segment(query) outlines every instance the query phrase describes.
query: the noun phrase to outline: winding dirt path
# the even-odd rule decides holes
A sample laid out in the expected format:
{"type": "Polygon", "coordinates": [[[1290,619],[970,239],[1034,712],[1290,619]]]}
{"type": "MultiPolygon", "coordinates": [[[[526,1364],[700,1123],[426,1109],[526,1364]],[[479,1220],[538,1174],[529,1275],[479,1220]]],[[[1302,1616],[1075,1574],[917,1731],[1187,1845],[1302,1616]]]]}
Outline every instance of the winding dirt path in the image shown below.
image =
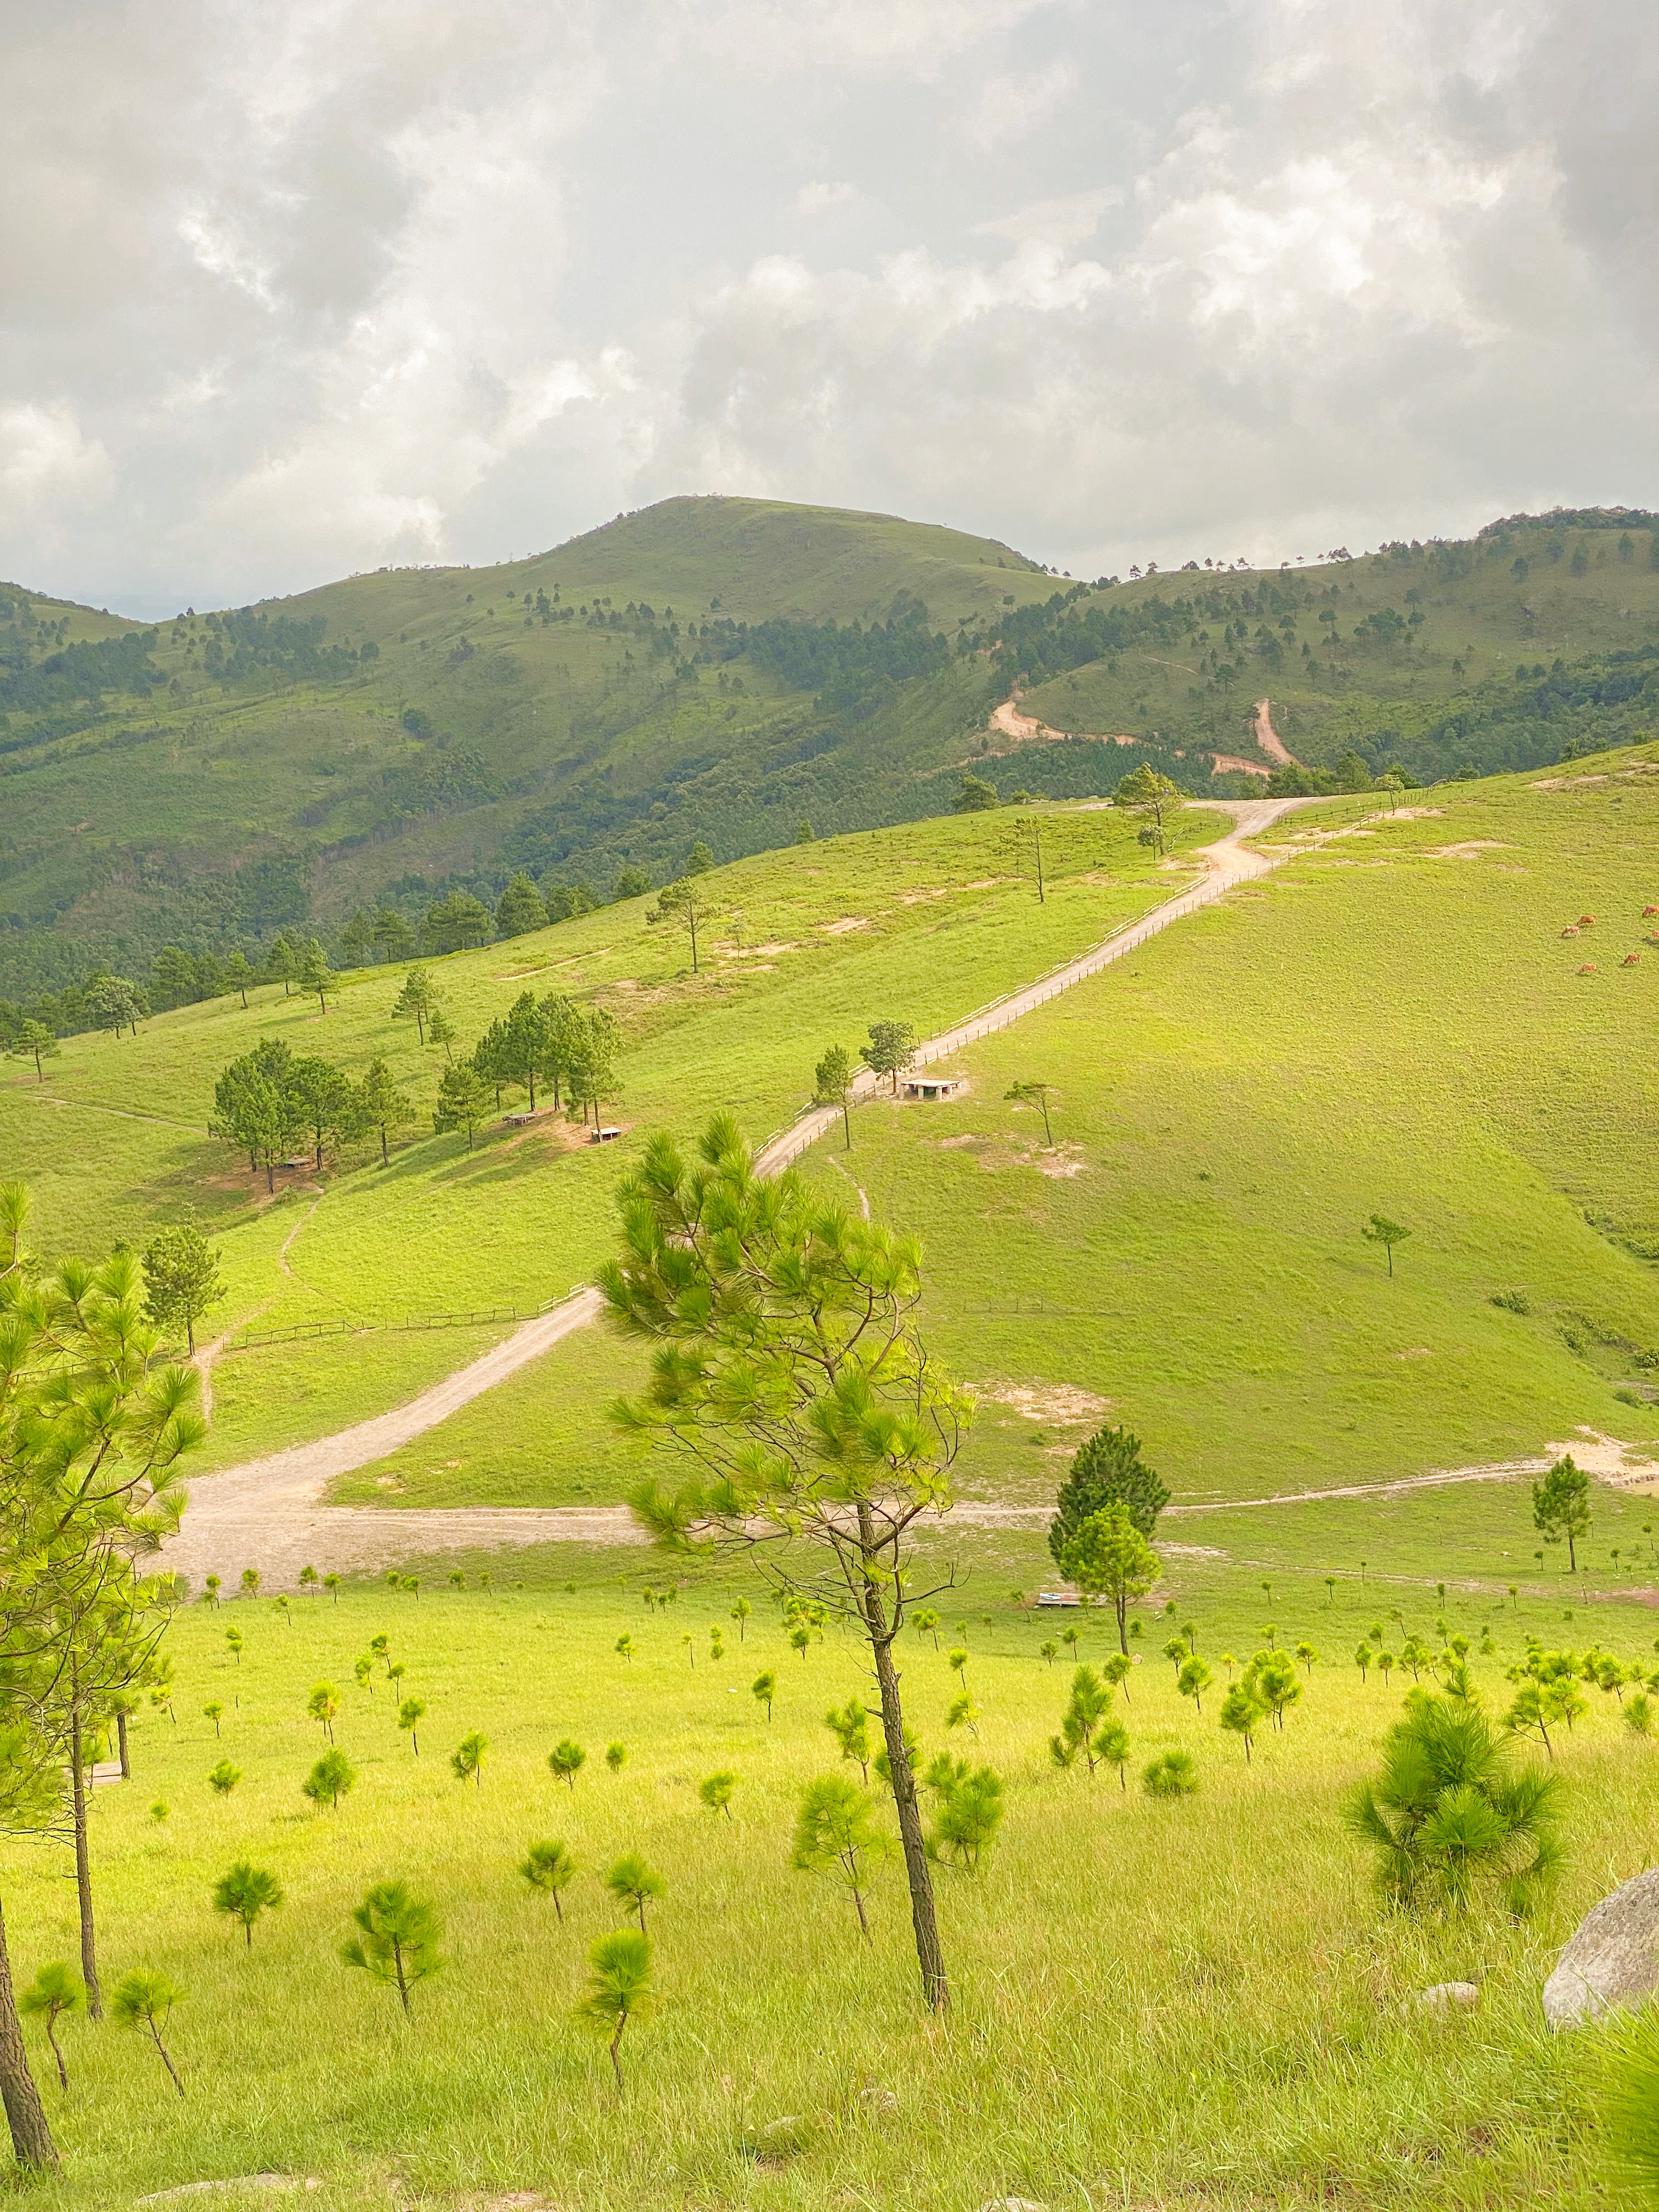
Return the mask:
{"type": "Polygon", "coordinates": [[[1272,722],[1270,701],[1265,697],[1256,702],[1255,711],[1255,734],[1260,750],[1282,765],[1302,766],[1287,750],[1276,732],[1272,722]]]}
{"type": "MultiPolygon", "coordinates": [[[[204,1478],[190,1485],[190,1504],[181,1531],[164,1547],[165,1564],[196,1578],[214,1571],[231,1577],[252,1565],[270,1589],[293,1588],[301,1565],[348,1571],[422,1553],[568,1540],[613,1543],[635,1540],[625,1509],[388,1509],[324,1505],[327,1483],[401,1448],[599,1316],[599,1292],[583,1287],[404,1405],[328,1436],[204,1478]]],[[[1098,945],[916,1048],[916,1065],[933,1063],[1002,1028],[1139,949],[1166,927],[1294,856],[1289,848],[1265,855],[1243,843],[1308,800],[1193,802],[1234,817],[1225,834],[1190,857],[1204,865],[1204,875],[1098,945]]],[[[802,1154],[839,1120],[839,1106],[811,1110],[760,1149],[756,1160],[762,1173],[774,1174],[802,1154]]],[[[866,1070],[852,1086],[860,1103],[874,1094],[878,1079],[866,1070]]]]}

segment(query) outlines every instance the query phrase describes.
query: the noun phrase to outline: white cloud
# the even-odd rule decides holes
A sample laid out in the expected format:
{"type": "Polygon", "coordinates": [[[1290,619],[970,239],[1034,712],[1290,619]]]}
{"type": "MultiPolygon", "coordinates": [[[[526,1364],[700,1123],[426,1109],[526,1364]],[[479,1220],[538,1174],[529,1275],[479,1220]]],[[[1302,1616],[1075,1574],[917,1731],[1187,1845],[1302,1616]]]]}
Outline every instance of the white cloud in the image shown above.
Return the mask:
{"type": "Polygon", "coordinates": [[[248,0],[64,0],[12,39],[18,141],[1,184],[0,252],[13,309],[0,572],[135,608],[236,601],[399,556],[486,559],[546,544],[667,491],[729,489],[913,512],[1006,537],[1079,574],[1140,559],[1294,552],[1461,526],[1553,497],[1659,502],[1658,19],[1638,0],[1508,5],[1415,0],[1358,13],[1346,0],[646,0],[626,12],[570,0],[304,0],[275,11],[248,0]]]}
{"type": "Polygon", "coordinates": [[[105,445],[83,434],[73,408],[64,401],[48,404],[27,404],[0,409],[0,499],[44,517],[51,527],[55,510],[98,506],[109,494],[114,472],[105,445]]]}
{"type": "Polygon", "coordinates": [[[811,216],[848,204],[858,198],[857,187],[848,182],[810,181],[801,186],[794,197],[795,211],[804,216],[811,216]]]}

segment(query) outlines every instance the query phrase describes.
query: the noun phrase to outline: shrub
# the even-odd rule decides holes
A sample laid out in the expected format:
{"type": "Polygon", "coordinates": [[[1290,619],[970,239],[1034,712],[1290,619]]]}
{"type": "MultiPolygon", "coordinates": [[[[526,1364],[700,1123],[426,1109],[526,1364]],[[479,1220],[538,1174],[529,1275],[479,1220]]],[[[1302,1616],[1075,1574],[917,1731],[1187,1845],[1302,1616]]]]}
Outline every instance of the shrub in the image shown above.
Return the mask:
{"type": "Polygon", "coordinates": [[[1188,1753],[1171,1751],[1149,1763],[1143,1771],[1142,1786],[1147,1795],[1157,1799],[1174,1799],[1197,1793],[1199,1784],[1193,1759],[1188,1753]]]}

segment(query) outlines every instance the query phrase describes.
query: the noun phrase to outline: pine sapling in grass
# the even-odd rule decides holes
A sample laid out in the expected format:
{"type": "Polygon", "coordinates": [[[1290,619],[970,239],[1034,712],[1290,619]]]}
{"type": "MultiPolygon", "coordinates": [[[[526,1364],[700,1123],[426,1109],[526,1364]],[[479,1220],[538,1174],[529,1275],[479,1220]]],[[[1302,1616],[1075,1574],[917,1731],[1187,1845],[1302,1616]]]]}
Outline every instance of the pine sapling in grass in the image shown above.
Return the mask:
{"type": "Polygon", "coordinates": [[[1121,1722],[1112,1719],[1103,1723],[1094,1740],[1096,1753],[1101,1763],[1115,1766],[1119,1773],[1121,1790],[1127,1791],[1127,1765],[1130,1753],[1130,1741],[1127,1729],[1121,1722]]]}
{"type": "Polygon", "coordinates": [[[441,1970],[445,1962],[438,1949],[442,1925],[431,1903],[417,1898],[403,1881],[392,1881],[373,1885],[352,1916],[361,1933],[341,1947],[343,1962],[368,1972],[374,1979],[397,1988],[404,2015],[410,2014],[410,1990],[421,1980],[441,1970]]]}
{"type": "Polygon", "coordinates": [[[1059,1648],[1056,1643],[1051,1638],[1043,1641],[1039,1646],[1040,1656],[1043,1656],[1048,1664],[1052,1667],[1059,1648]]]}
{"type": "Polygon", "coordinates": [[[736,1787],[736,1776],[729,1771],[720,1771],[708,1776],[699,1785],[699,1797],[704,1807],[713,1814],[721,1814],[730,1820],[730,1804],[736,1787]]]}
{"type": "Polygon", "coordinates": [[[618,2055],[629,2019],[646,2016],[655,1999],[650,1980],[651,1949],[647,1936],[641,1931],[622,1929],[595,1940],[589,1951],[590,1979],[588,1991],[577,2008],[578,2016],[602,2031],[611,2030],[609,2052],[619,2094],[624,2083],[618,2055]]]}
{"type": "Polygon", "coordinates": [[[1267,1715],[1266,1709],[1251,1687],[1241,1680],[1228,1691],[1220,1708],[1219,1719],[1221,1727],[1241,1737],[1246,1753],[1247,1765],[1251,1762],[1254,1735],[1267,1715]]]}
{"type": "Polygon", "coordinates": [[[1654,1705],[1644,1692],[1632,1697],[1623,1708],[1623,1717],[1626,1725],[1633,1734],[1646,1737],[1654,1735],[1659,1722],[1654,1705]]]}
{"type": "Polygon", "coordinates": [[[1354,1655],[1354,1661],[1362,1674],[1362,1686],[1367,1680],[1367,1671],[1371,1660],[1371,1649],[1369,1642],[1362,1642],[1357,1646],[1354,1655]]]}
{"type": "Polygon", "coordinates": [[[240,1666],[245,1639],[240,1631],[234,1626],[226,1631],[225,1638],[228,1646],[240,1666]]]}
{"type": "Polygon", "coordinates": [[[1189,1655],[1187,1645],[1183,1638],[1176,1637],[1168,1640],[1163,1648],[1163,1656],[1170,1661],[1177,1676],[1189,1655]]]}
{"type": "Polygon", "coordinates": [[[332,1601],[337,1604],[342,1578],[337,1572],[331,1572],[322,1577],[323,1587],[330,1592],[332,1601]]]}
{"type": "Polygon", "coordinates": [[[978,1741],[976,1723],[981,1715],[980,1709],[974,1704],[970,1695],[964,1692],[946,1708],[945,1726],[951,1729],[965,1726],[975,1741],[978,1741]]]}
{"type": "Polygon", "coordinates": [[[1115,1689],[1121,1687],[1127,1704],[1129,1697],[1127,1684],[1132,1669],[1132,1662],[1127,1655],[1121,1652],[1112,1654],[1103,1662],[1101,1671],[1103,1677],[1115,1689]]]}
{"type": "Polygon", "coordinates": [[[207,1779],[216,1794],[227,1798],[241,1778],[241,1771],[227,1760],[222,1759],[209,1773],[207,1779]]]}
{"type": "Polygon", "coordinates": [[[968,1656],[967,1650],[958,1648],[950,1650],[947,1662],[951,1669],[957,1674],[965,1687],[965,1670],[968,1656]]]}
{"type": "Polygon", "coordinates": [[[768,1722],[770,1723],[776,1686],[775,1674],[769,1671],[759,1674],[751,1684],[751,1693],[758,1702],[764,1705],[768,1722]]]}
{"type": "Polygon", "coordinates": [[[332,1810],[356,1784],[356,1771],[342,1750],[333,1747],[319,1759],[301,1786],[303,1793],[320,1811],[325,1804],[332,1810]]]}
{"type": "Polygon", "coordinates": [[[973,1874],[982,1870],[985,1856],[999,1830],[1003,1810],[1001,1782],[988,1767],[982,1767],[954,1781],[943,1796],[927,1846],[931,1859],[951,1863],[973,1874]]]}
{"type": "Polygon", "coordinates": [[[59,2074],[61,2088],[67,2093],[67,2073],[64,2055],[57,2039],[56,2027],[60,2018],[73,2016],[86,2006],[86,1988],[80,1976],[64,1962],[51,1962],[41,1966],[33,1984],[21,1993],[17,2002],[23,2016],[40,2019],[59,2074]]]}
{"type": "Polygon", "coordinates": [[[418,1757],[418,1724],[428,1711],[424,1702],[414,1697],[403,1700],[398,1711],[398,1727],[409,1732],[414,1754],[418,1757]]]}
{"type": "Polygon", "coordinates": [[[789,1640],[791,1645],[804,1662],[811,1642],[811,1633],[804,1624],[796,1626],[790,1634],[789,1640]]]}
{"type": "Polygon", "coordinates": [[[613,1775],[620,1772],[627,1757],[626,1747],[619,1741],[613,1741],[607,1747],[605,1756],[607,1767],[613,1775]]]}
{"type": "Polygon", "coordinates": [[[628,1853],[617,1860],[609,1870],[605,1879],[607,1890],[620,1904],[637,1911],[641,1935],[646,1932],[646,1899],[662,1897],[665,1884],[639,1853],[628,1853]]]}
{"type": "Polygon", "coordinates": [[[116,2023],[140,2032],[147,2028],[181,2100],[185,2095],[184,2086],[160,2033],[173,2005],[183,1999],[185,1991],[163,1974],[137,1971],[128,1975],[114,1990],[111,2011],[116,2023]]]}
{"type": "Polygon", "coordinates": [[[739,1595],[730,1608],[730,1617],[738,1624],[740,1644],[745,1641],[745,1627],[747,1620],[750,1615],[752,1609],[748,1601],[739,1595]]]}
{"type": "Polygon", "coordinates": [[[614,1646],[614,1651],[626,1662],[632,1662],[634,1649],[632,1637],[625,1632],[618,1637],[614,1646]]]}
{"type": "Polygon", "coordinates": [[[1310,1643],[1304,1640],[1295,1646],[1295,1656],[1310,1679],[1312,1665],[1318,1662],[1319,1654],[1310,1643]]]}
{"type": "Polygon", "coordinates": [[[203,1710],[204,1717],[209,1718],[214,1724],[216,1738],[222,1735],[221,1723],[224,1709],[222,1701],[213,1700],[205,1705],[203,1710]]]}
{"type": "Polygon", "coordinates": [[[331,1683],[325,1681],[314,1685],[309,1698],[307,1709],[308,1716],[320,1723],[330,1743],[334,1741],[332,1723],[337,1714],[338,1707],[337,1692],[331,1683]]]}
{"type": "Polygon", "coordinates": [[[276,1877],[267,1870],[254,1868],[248,1861],[240,1861],[214,1885],[213,1907],[241,1926],[246,1948],[251,1948],[253,1927],[265,1911],[281,1907],[285,1895],[276,1877]]]}
{"type": "Polygon", "coordinates": [[[1079,1667],[1073,1676],[1069,1701],[1062,1719],[1060,1733],[1050,1740],[1050,1753],[1055,1764],[1066,1769],[1073,1765],[1079,1753],[1086,1759],[1089,1775],[1092,1778],[1098,1757],[1095,1737],[1109,1709],[1112,1692],[1092,1668],[1079,1667]]]}
{"type": "Polygon", "coordinates": [[[562,1892],[570,1885],[576,1869],[576,1860],[561,1839],[547,1839],[532,1842],[519,1870],[532,1890],[552,1897],[556,1919],[562,1922],[562,1892]]]}
{"type": "Polygon", "coordinates": [[[867,1785],[870,1754],[868,1722],[870,1716],[860,1696],[853,1695],[843,1708],[830,1708],[824,1715],[825,1723],[837,1740],[842,1759],[860,1765],[863,1782],[867,1785]]]}
{"type": "Polygon", "coordinates": [[[792,1863],[799,1870],[821,1872],[836,1869],[853,1896],[860,1929],[867,1942],[872,1941],[864,1899],[866,1890],[891,1848],[875,1824],[874,1808],[868,1793],[840,1775],[818,1778],[805,1788],[797,1820],[792,1863]]]}
{"type": "Polygon", "coordinates": [[[452,1773],[461,1784],[471,1779],[476,1787],[481,1788],[482,1766],[488,1747],[488,1740],[481,1734],[475,1731],[465,1737],[451,1759],[452,1773]]]}
{"type": "Polygon", "coordinates": [[[1069,1625],[1062,1632],[1060,1639],[1066,1648],[1069,1656],[1075,1657],[1081,1639],[1079,1632],[1076,1625],[1069,1625]]]}
{"type": "Polygon", "coordinates": [[[575,1777],[586,1761],[586,1753],[582,1747],[572,1740],[565,1739],[561,1741],[549,1755],[548,1765],[550,1771],[556,1778],[563,1779],[574,1795],[574,1784],[575,1777]]]}
{"type": "Polygon", "coordinates": [[[1203,1692],[1212,1686],[1212,1674],[1204,1661],[1195,1656],[1190,1656],[1181,1667],[1177,1678],[1177,1686],[1181,1696],[1193,1698],[1195,1711],[1201,1717],[1203,1692]]]}
{"type": "Polygon", "coordinates": [[[1143,1772],[1143,1788],[1146,1795],[1156,1799],[1171,1800],[1194,1794],[1200,1784],[1192,1757],[1184,1751],[1174,1750],[1149,1763],[1143,1772]]]}

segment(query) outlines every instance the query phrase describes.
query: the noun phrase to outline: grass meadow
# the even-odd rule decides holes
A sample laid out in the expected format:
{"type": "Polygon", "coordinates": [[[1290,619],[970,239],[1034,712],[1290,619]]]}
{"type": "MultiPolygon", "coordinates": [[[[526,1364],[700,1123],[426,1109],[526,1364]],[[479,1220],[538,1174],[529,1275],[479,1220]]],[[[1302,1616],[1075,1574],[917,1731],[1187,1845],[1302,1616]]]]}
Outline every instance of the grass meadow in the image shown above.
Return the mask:
{"type": "MultiPolygon", "coordinates": [[[[1004,1778],[1006,1816],[983,1874],[937,1877],[954,2008],[937,2022],[920,2005],[900,1868],[877,1878],[867,1947],[838,1883],[791,1869],[793,1813],[805,1780],[837,1766],[823,1711],[866,1687],[856,1647],[833,1627],[800,1658],[751,1572],[693,1567],[665,1610],[643,1606],[678,1571],[653,1553],[545,1552],[457,1594],[433,1570],[416,1598],[371,1585],[317,1599],[187,1607],[170,1629],[176,1722],[147,1708],[133,1732],[134,1780],[95,1792],[91,1843],[106,1986],[137,1965],[166,1971],[187,1991],[167,2031],[187,2094],[177,2098],[153,2049],[112,2025],[67,2024],[70,2094],[45,2087],[67,2164],[37,2203],[112,2208],[189,2180],[271,2170],[318,2177],[319,2208],[386,2199],[459,2208],[522,2191],[552,2206],[969,2207],[1008,2193],[1048,2205],[1252,2207],[1603,2205],[1593,2109],[1597,2039],[1547,2033],[1538,1995],[1558,1946],[1589,1903],[1650,1860],[1659,1840],[1659,1755],[1601,1694],[1560,1750],[1569,1858],[1558,1895],[1520,1927],[1483,1908],[1454,1923],[1402,1919],[1379,1906],[1338,1808],[1400,1705],[1407,1678],[1360,1680],[1349,1655],[1386,1600],[1300,1570],[1271,1590],[1228,1563],[1168,1553],[1117,1711],[1133,1737],[1128,1780],[1057,1771],[1048,1756],[1073,1659],[1046,1662],[1040,1644],[1077,1623],[1085,1658],[1105,1656],[1102,1621],[1018,1607],[1049,1576],[1040,1535],[957,1530],[931,1544],[964,1578],[943,1601],[943,1644],[964,1645],[980,1741],[945,1735],[957,1678],[928,1636],[906,1632],[903,1693],[927,1753],[946,1742],[1004,1778]],[[621,1920],[599,1877],[627,1850],[641,1850],[666,1885],[650,1913],[659,2008],[628,2031],[619,2098],[599,2040],[574,2018],[588,1942],[621,1920]],[[1248,1656],[1267,1623],[1321,1651],[1282,1735],[1259,1737],[1255,1759],[1175,1692],[1165,1601],[1224,1681],[1223,1652],[1248,1656]],[[440,1908],[447,1966],[414,1991],[412,2019],[337,1955],[367,1885],[400,1875],[440,1908]],[[298,1787],[324,1744],[305,1701],[325,1678],[342,1692],[336,1734],[359,1779],[336,1812],[314,1813],[298,1787]],[[287,1900],[245,1943],[210,1911],[211,1883],[241,1857],[276,1873],[287,1900]],[[426,1707],[417,1757],[395,1723],[393,1684],[355,1685],[352,1662],[379,1632],[426,1707]],[[580,1862],[562,1924],[515,1872],[530,1841],[561,1837],[580,1862]],[[1199,1795],[1171,1806],[1142,1794],[1141,1765],[1176,1746],[1197,1759],[1199,1795]],[[1483,1985],[1478,2014],[1438,2021],[1407,2008],[1413,1991],[1453,1977],[1483,1985]],[[472,1729],[489,1739],[479,1787],[453,1779],[448,1755],[472,1729]],[[729,1821],[703,1809],[696,1784],[722,1768],[738,1778],[729,1821]],[[570,1790],[548,1773],[547,1751],[571,1735],[588,1756],[570,1790]],[[778,1676],[770,1724],[748,1686],[763,1668],[778,1676]],[[222,1755],[243,1777],[222,1801],[205,1778],[222,1755]],[[741,1644],[729,1607],[741,1591],[755,1606],[741,1644]]],[[[1596,1603],[1560,1623],[1558,1589],[1437,1593],[1420,1581],[1395,1593],[1409,1628],[1496,1638],[1476,1675],[1492,1704],[1528,1632],[1651,1665],[1650,1613],[1596,1603]]],[[[19,1973],[76,1954],[74,1885],[64,1846],[4,1846],[8,1929],[19,1973]]]]}
{"type": "Polygon", "coordinates": [[[872,1105],[854,1116],[852,1153],[827,1139],[810,1158],[838,1189],[851,1175],[875,1208],[923,1239],[930,1341],[988,1396],[963,1486],[1002,1498],[1047,1493],[1048,1461],[1106,1412],[1136,1429],[1183,1502],[1255,1497],[1533,1453],[1583,1425],[1636,1443],[1659,1439],[1659,1196],[1652,1170],[1659,1109],[1659,928],[1641,910],[1659,901],[1659,783],[1650,758],[1541,787],[1520,779],[1440,788],[1414,819],[1376,817],[1329,836],[1328,810],[1287,818],[1306,856],[1152,941],[1139,952],[960,1055],[967,1095],[933,1107],[872,1105]],[[1360,1230],[1376,1211],[1410,1227],[1392,1277],[1360,1230]],[[1036,1111],[1005,1097],[1016,1079],[1052,1083],[1052,1147],[1036,1111]],[[1574,940],[1559,933],[1587,911],[1598,920],[1574,940]],[[1519,1291],[1525,1313],[1492,1301],[1519,1291]]]}

